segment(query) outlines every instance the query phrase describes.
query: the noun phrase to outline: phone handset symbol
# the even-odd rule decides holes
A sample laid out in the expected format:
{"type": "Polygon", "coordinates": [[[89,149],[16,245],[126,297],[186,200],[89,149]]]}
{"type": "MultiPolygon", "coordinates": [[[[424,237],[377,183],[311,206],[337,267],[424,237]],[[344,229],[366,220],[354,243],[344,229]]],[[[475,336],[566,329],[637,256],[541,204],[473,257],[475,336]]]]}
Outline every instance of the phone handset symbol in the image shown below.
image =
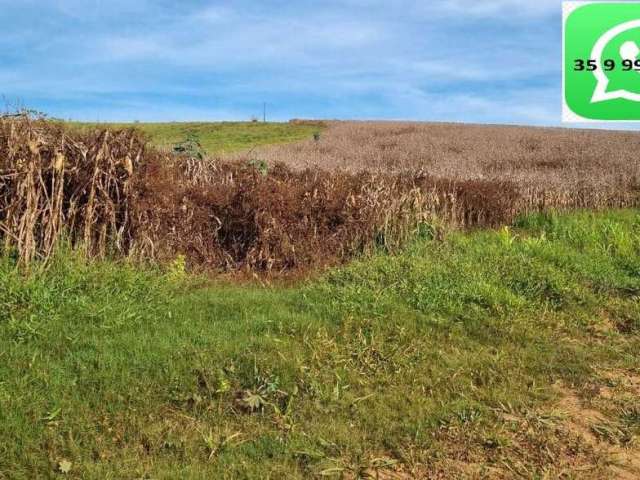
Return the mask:
{"type": "MultiPolygon", "coordinates": [[[[621,45],[620,50],[620,55],[623,60],[626,60],[631,62],[635,65],[638,59],[638,55],[640,55],[640,49],[637,44],[633,41],[627,41],[621,45]]],[[[635,70],[636,72],[640,74],[640,70],[635,70]]]]}

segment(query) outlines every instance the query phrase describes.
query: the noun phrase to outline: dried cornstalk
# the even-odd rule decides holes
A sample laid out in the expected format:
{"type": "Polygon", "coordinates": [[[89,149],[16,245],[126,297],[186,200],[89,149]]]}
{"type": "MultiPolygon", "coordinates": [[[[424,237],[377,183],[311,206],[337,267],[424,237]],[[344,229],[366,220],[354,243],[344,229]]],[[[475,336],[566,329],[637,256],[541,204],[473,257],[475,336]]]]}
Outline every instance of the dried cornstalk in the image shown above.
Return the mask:
{"type": "Polygon", "coordinates": [[[0,118],[0,237],[5,250],[15,250],[21,264],[26,266],[36,257],[48,259],[59,242],[65,237],[75,246],[81,246],[91,255],[104,255],[110,248],[125,253],[127,245],[133,238],[127,210],[131,187],[128,181],[134,167],[130,158],[132,154],[138,158],[145,145],[138,135],[130,131],[71,133],[60,124],[21,116],[16,118],[0,118]]]}

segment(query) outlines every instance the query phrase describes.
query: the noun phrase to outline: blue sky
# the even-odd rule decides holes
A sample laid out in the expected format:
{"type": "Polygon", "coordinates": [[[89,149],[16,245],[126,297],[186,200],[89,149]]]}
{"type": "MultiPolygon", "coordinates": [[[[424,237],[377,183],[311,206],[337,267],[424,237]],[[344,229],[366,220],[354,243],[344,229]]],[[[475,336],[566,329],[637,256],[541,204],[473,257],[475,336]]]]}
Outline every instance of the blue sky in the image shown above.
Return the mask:
{"type": "Polygon", "coordinates": [[[290,118],[398,119],[558,125],[561,112],[561,0],[367,0],[296,1],[292,0],[241,0],[230,2],[183,0],[0,0],[0,11],[3,18],[0,36],[0,93],[11,102],[19,101],[57,117],[99,121],[242,120],[261,115],[263,101],[267,102],[269,120],[286,120],[290,118]]]}

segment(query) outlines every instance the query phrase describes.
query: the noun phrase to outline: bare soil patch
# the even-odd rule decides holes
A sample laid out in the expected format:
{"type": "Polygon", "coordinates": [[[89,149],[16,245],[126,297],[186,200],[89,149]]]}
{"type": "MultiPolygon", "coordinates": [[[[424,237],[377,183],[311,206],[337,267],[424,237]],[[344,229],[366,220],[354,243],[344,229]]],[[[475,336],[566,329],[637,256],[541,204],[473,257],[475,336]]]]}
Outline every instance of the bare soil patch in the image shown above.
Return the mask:
{"type": "MultiPolygon", "coordinates": [[[[562,396],[557,408],[566,415],[566,421],[562,423],[563,428],[593,448],[595,456],[603,458],[606,463],[611,478],[625,480],[640,479],[640,447],[634,439],[626,445],[618,444],[615,439],[605,436],[615,423],[615,419],[612,419],[600,410],[586,406],[584,400],[580,399],[576,392],[567,388],[558,388],[562,396]]],[[[627,374],[615,374],[616,381],[623,382],[633,388],[640,386],[639,379],[627,374]]],[[[610,389],[605,387],[597,394],[607,402],[612,402],[616,395],[610,389]]]]}

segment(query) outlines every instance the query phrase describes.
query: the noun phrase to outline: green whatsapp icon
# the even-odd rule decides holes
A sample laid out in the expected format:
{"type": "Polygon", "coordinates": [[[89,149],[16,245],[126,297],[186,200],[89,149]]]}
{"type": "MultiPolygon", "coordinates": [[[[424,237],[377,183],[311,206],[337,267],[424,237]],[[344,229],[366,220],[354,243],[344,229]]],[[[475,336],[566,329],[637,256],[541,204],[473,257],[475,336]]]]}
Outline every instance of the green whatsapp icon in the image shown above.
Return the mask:
{"type": "Polygon", "coordinates": [[[579,121],[640,121],[640,2],[564,2],[563,7],[564,18],[563,41],[563,89],[564,93],[563,120],[572,122],[579,121]]]}

